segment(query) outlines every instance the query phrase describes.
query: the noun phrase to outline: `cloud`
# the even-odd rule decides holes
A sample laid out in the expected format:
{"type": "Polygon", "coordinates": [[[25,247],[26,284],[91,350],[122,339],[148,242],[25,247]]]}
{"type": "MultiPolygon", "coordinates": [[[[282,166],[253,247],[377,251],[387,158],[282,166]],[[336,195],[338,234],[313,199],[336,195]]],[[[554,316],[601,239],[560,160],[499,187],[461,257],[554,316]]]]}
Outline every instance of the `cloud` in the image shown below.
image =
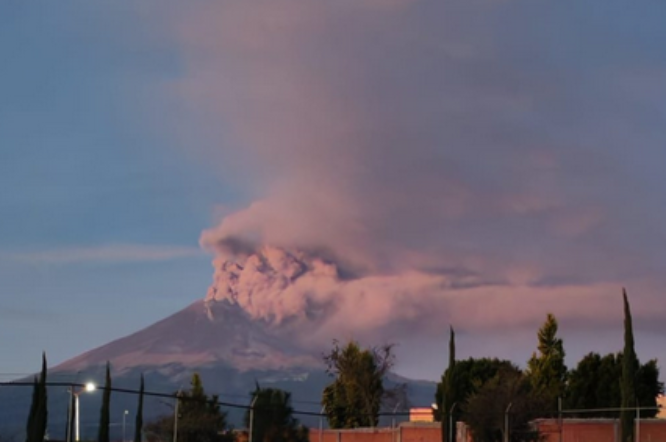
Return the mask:
{"type": "Polygon", "coordinates": [[[187,74],[171,89],[199,115],[208,132],[219,137],[219,143],[203,153],[223,174],[234,173],[258,198],[202,234],[201,245],[224,258],[242,259],[268,245],[317,255],[351,277],[342,289],[311,287],[290,295],[297,311],[307,297],[333,292],[343,299],[339,316],[329,319],[339,326],[384,323],[415,310],[413,325],[430,311],[470,316],[478,327],[521,323],[521,310],[535,314],[551,307],[574,319],[584,316],[606,317],[604,300],[623,285],[644,289],[637,302],[647,302],[664,281],[659,267],[666,262],[666,200],[653,188],[662,174],[650,164],[663,163],[663,130],[654,114],[665,115],[666,85],[655,72],[666,72],[662,49],[655,43],[665,36],[656,3],[626,12],[622,3],[562,5],[521,2],[394,2],[390,9],[377,2],[351,1],[317,3],[286,0],[248,2],[220,2],[201,8],[177,23],[187,74]],[[433,275],[432,269],[451,269],[499,284],[458,290],[440,286],[442,276],[433,275]]]}
{"type": "Polygon", "coordinates": [[[35,264],[52,264],[61,265],[87,263],[125,263],[165,261],[202,256],[201,250],[193,247],[164,246],[156,245],[109,244],[99,246],[62,248],[22,252],[12,252],[0,254],[0,259],[35,264]]]}

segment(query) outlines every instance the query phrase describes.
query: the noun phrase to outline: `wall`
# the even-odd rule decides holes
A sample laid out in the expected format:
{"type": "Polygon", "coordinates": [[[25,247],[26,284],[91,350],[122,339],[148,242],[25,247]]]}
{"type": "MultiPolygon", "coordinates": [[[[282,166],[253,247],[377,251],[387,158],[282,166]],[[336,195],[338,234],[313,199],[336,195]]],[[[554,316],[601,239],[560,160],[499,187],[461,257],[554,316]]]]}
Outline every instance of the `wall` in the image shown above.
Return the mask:
{"type": "Polygon", "coordinates": [[[310,431],[310,442],[441,442],[441,428],[439,423],[403,423],[399,427],[393,428],[364,428],[349,430],[324,430],[320,433],[319,429],[312,428],[310,431]]]}
{"type": "MultiPolygon", "coordinates": [[[[560,437],[560,426],[557,420],[550,419],[548,420],[540,420],[535,423],[543,437],[544,442],[620,442],[620,432],[619,421],[614,419],[565,419],[562,423],[561,440],[560,437]]],[[[638,442],[666,442],[666,420],[660,419],[645,419],[638,422],[638,442]]]]}
{"type": "MultiPolygon", "coordinates": [[[[368,428],[349,430],[325,430],[320,434],[318,429],[314,428],[310,430],[310,442],[441,442],[441,428],[439,423],[403,423],[397,428],[368,428]]],[[[533,422],[541,434],[543,442],[619,442],[619,422],[614,419],[564,419],[561,424],[557,419],[544,419],[533,422]]],[[[666,420],[660,419],[640,420],[638,442],[666,442],[666,420]]],[[[473,442],[470,433],[464,424],[460,421],[457,426],[457,442],[473,442]]]]}

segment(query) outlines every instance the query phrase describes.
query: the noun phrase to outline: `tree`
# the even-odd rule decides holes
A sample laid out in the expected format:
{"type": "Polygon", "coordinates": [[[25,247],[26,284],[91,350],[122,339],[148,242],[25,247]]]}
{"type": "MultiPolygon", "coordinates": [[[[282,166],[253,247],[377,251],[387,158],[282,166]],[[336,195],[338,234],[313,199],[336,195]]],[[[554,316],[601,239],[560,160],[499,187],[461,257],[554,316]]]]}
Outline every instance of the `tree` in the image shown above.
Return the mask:
{"type": "Polygon", "coordinates": [[[528,378],[517,367],[500,369],[494,377],[479,387],[478,391],[468,398],[465,419],[470,428],[475,442],[496,442],[505,439],[505,422],[507,410],[510,404],[509,422],[510,440],[514,442],[523,441],[538,441],[538,435],[530,427],[529,422],[539,416],[543,408],[543,400],[532,393],[532,387],[528,378]]]}
{"type": "Polygon", "coordinates": [[[46,386],[47,370],[47,363],[45,353],[43,353],[42,362],[42,370],[38,379],[35,375],[33,389],[33,396],[27,424],[26,431],[26,438],[27,442],[41,442],[45,439],[48,418],[47,403],[47,390],[46,386]]]}
{"type": "Polygon", "coordinates": [[[30,410],[26,427],[26,442],[37,442],[35,438],[35,432],[37,415],[38,411],[37,411],[41,400],[38,379],[36,375],[33,380],[33,392],[30,410]]]}
{"type": "Polygon", "coordinates": [[[455,389],[457,384],[455,376],[455,333],[453,327],[450,327],[449,354],[448,368],[444,373],[442,377],[442,387],[441,394],[437,395],[439,390],[436,391],[436,401],[437,407],[434,412],[439,412],[441,423],[441,434],[443,442],[449,442],[450,436],[449,423],[453,420],[450,415],[451,409],[458,399],[455,389]]]}
{"type": "Polygon", "coordinates": [[[337,341],[334,341],[333,349],[323,357],[327,365],[327,372],[336,379],[324,389],[322,401],[330,428],[351,428],[377,426],[379,413],[385,391],[383,383],[383,378],[394,364],[393,345],[387,345],[377,348],[362,349],[356,341],[349,341],[344,347],[340,347],[337,341]]]}
{"type": "MultiPolygon", "coordinates": [[[[611,354],[602,356],[593,352],[584,357],[570,373],[568,377],[568,385],[565,402],[568,409],[592,409],[601,410],[611,408],[619,408],[622,402],[621,391],[621,384],[623,360],[623,353],[611,354]]],[[[640,411],[641,418],[651,418],[657,415],[656,402],[657,396],[663,392],[664,386],[659,380],[659,371],[656,360],[651,360],[643,364],[638,363],[639,367],[636,374],[636,395],[638,403],[641,407],[654,407],[654,409],[645,409],[640,411]]],[[[620,414],[617,410],[610,411],[585,412],[576,415],[578,417],[618,418],[620,414]]]]}
{"type": "Polygon", "coordinates": [[[659,369],[655,358],[642,365],[639,364],[639,368],[636,375],[636,390],[637,404],[641,407],[647,407],[652,409],[640,410],[640,418],[653,418],[658,414],[657,405],[657,397],[664,393],[664,384],[659,381],[659,369]]]}
{"type": "MultiPolygon", "coordinates": [[[[178,442],[225,442],[233,440],[233,435],[227,431],[227,415],[221,409],[216,395],[208,396],[205,392],[199,373],[194,373],[191,380],[191,387],[189,391],[177,393],[178,401],[178,442]]],[[[147,440],[152,440],[155,436],[162,440],[173,440],[174,416],[166,416],[146,425],[146,433],[151,435],[147,440]]]]}
{"type": "Polygon", "coordinates": [[[102,403],[100,413],[100,422],[98,432],[98,442],[109,442],[110,440],[109,432],[110,420],[110,408],[111,388],[112,388],[110,372],[110,363],[106,362],[105,383],[102,399],[102,403]]]}
{"type": "Polygon", "coordinates": [[[532,385],[533,393],[543,398],[546,403],[555,411],[558,398],[561,398],[564,394],[567,371],[567,368],[564,362],[565,356],[562,339],[557,337],[558,325],[555,316],[549,313],[544,323],[538,332],[538,355],[535,351],[528,362],[527,375],[532,385]]]}
{"type": "Polygon", "coordinates": [[[624,318],[624,346],[622,364],[621,389],[621,426],[622,442],[629,442],[633,441],[634,424],[634,411],[632,410],[636,405],[636,375],[638,367],[638,361],[635,353],[634,344],[632,320],[629,303],[628,302],[626,290],[623,290],[624,318]]]}
{"type": "MultiPolygon", "coordinates": [[[[588,353],[569,374],[567,390],[565,401],[566,408],[571,409],[596,409],[600,408],[597,388],[601,371],[601,356],[596,353],[588,353]]],[[[614,384],[610,382],[606,384],[608,389],[612,388],[614,384]]],[[[616,384],[619,390],[619,380],[616,384]]]]}
{"type": "Polygon", "coordinates": [[[253,411],[248,410],[245,415],[245,424],[249,429],[252,424],[252,440],[256,442],[308,442],[308,429],[299,424],[298,420],[293,417],[293,408],[291,404],[291,394],[282,390],[269,388],[262,389],[258,384],[252,395],[253,411]]]}
{"type": "Polygon", "coordinates": [[[140,380],[140,385],[138,402],[135,423],[135,427],[134,442],[142,442],[143,418],[143,411],[144,389],[144,377],[142,373],[140,380]]]}
{"type": "Polygon", "coordinates": [[[447,369],[442,376],[442,380],[438,383],[435,398],[435,403],[438,404],[438,409],[434,412],[436,421],[441,421],[443,417],[442,408],[439,404],[443,404],[445,392],[447,387],[447,379],[451,379],[455,386],[452,392],[449,400],[453,403],[457,403],[456,410],[456,416],[463,416],[465,413],[467,399],[479,390],[481,386],[496,376],[499,371],[504,370],[519,370],[512,362],[495,358],[467,358],[469,359],[456,361],[453,369],[447,369]]]}

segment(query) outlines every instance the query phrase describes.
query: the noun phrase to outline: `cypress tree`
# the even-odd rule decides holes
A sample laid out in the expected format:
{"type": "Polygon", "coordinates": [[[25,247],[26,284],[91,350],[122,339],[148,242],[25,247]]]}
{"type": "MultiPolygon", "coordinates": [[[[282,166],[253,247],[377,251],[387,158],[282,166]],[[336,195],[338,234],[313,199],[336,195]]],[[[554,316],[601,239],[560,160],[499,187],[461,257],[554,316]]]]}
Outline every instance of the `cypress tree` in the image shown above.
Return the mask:
{"type": "Polygon", "coordinates": [[[638,363],[634,347],[634,343],[632,319],[626,291],[627,290],[623,289],[624,317],[624,347],[622,361],[621,390],[621,426],[622,442],[632,442],[634,437],[634,411],[636,396],[635,379],[638,363]]]}
{"type": "Polygon", "coordinates": [[[142,442],[143,417],[143,410],[144,388],[144,377],[142,373],[141,377],[138,403],[135,422],[135,429],[134,442],[142,442]]]}
{"type": "Polygon", "coordinates": [[[45,354],[43,354],[42,363],[42,369],[39,378],[35,375],[34,380],[32,401],[26,428],[26,442],[43,442],[46,433],[47,421],[47,398],[46,383],[47,367],[45,354]]]}
{"type": "Polygon", "coordinates": [[[45,441],[44,440],[46,433],[48,417],[47,400],[47,389],[46,385],[47,379],[47,362],[45,353],[43,353],[42,362],[42,369],[39,381],[39,404],[36,411],[35,424],[35,440],[39,442],[45,441]]]}
{"type": "Polygon", "coordinates": [[[450,419],[450,412],[454,402],[455,394],[454,390],[455,386],[454,372],[455,366],[455,332],[452,326],[450,328],[449,351],[449,357],[448,368],[445,377],[445,381],[444,385],[445,389],[442,402],[440,405],[443,409],[439,411],[442,418],[441,424],[442,436],[442,442],[450,442],[450,432],[449,425],[452,419],[450,419]]]}
{"type": "Polygon", "coordinates": [[[31,405],[27,422],[26,429],[26,442],[36,442],[35,433],[37,409],[39,405],[40,400],[39,395],[39,388],[38,379],[35,375],[33,383],[33,392],[31,405]]]}
{"type": "Polygon", "coordinates": [[[109,430],[110,420],[110,404],[111,388],[110,365],[108,361],[106,367],[105,383],[100,414],[100,421],[98,433],[98,442],[110,442],[109,430]]]}

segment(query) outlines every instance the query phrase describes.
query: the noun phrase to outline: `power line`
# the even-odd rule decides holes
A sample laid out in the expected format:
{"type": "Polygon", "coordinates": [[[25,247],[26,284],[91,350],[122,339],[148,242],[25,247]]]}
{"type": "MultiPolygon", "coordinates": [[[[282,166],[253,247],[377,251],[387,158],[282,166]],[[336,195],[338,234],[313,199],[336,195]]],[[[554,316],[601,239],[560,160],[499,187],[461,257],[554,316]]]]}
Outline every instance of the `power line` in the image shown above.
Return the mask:
{"type": "MultiPolygon", "coordinates": [[[[253,406],[246,404],[242,404],[217,400],[204,400],[176,393],[167,393],[144,391],[143,396],[173,399],[178,400],[204,402],[219,405],[225,407],[239,409],[250,410],[253,406]]],[[[67,382],[47,382],[46,385],[50,387],[59,387],[84,388],[86,384],[67,382]]],[[[115,392],[129,394],[139,394],[140,390],[124,388],[102,386],[97,388],[101,390],[108,390],[115,392]]],[[[17,382],[0,382],[0,386],[33,387],[35,382],[15,381],[17,382]]],[[[293,415],[325,417],[326,413],[301,410],[293,410],[293,415]]],[[[377,414],[379,417],[386,416],[409,416],[409,411],[402,412],[381,412],[377,414]]],[[[263,406],[262,405],[261,409],[273,408],[263,406]]]]}

